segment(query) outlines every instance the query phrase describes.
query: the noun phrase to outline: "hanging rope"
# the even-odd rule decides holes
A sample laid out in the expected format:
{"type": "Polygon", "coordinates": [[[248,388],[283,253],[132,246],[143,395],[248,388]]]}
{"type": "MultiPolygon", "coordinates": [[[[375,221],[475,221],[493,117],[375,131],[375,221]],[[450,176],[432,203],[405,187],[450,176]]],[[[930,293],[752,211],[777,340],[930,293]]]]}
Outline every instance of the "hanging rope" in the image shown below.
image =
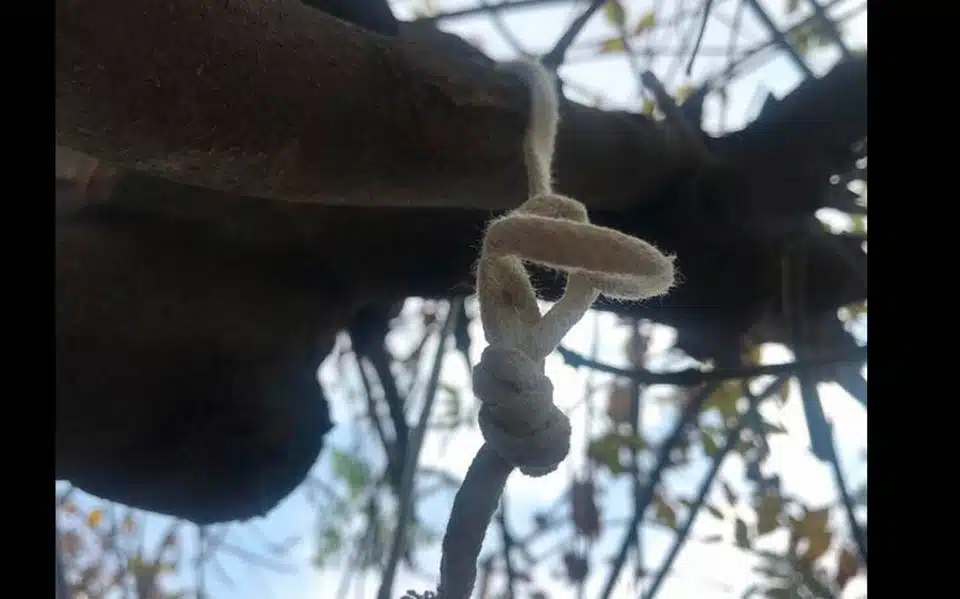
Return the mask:
{"type": "Polygon", "coordinates": [[[489,343],[473,373],[473,390],[481,402],[479,425],[485,441],[475,457],[456,496],[443,541],[439,595],[442,599],[469,599],[476,579],[476,562],[484,535],[509,475],[515,467],[530,476],[540,476],[553,472],[569,451],[571,429],[568,417],[553,404],[553,386],[544,373],[544,361],[601,294],[620,299],[642,299],[665,294],[674,282],[673,260],[642,240],[590,223],[585,206],[577,200],[552,192],[551,173],[558,116],[558,102],[550,74],[536,62],[512,62],[503,66],[529,84],[532,103],[530,123],[524,144],[530,198],[519,207],[491,222],[485,234],[477,269],[477,286],[483,330],[489,343]],[[564,295],[541,316],[524,260],[567,273],[564,295]]]}

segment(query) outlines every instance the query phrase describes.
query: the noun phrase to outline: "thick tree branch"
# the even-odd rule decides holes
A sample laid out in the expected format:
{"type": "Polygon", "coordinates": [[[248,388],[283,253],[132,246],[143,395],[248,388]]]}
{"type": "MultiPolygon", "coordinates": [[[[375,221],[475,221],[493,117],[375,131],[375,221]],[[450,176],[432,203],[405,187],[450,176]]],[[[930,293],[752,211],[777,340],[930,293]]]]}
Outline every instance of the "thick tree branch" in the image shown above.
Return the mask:
{"type": "MultiPolygon", "coordinates": [[[[435,51],[444,34],[385,37],[359,29],[294,0],[180,0],[158,3],[147,0],[76,0],[57,8],[56,115],[58,144],[88,153],[114,164],[185,183],[238,194],[286,200],[361,205],[452,205],[489,209],[511,208],[523,190],[521,143],[529,100],[520,82],[494,69],[489,60],[435,51]]],[[[565,111],[557,165],[561,189],[594,207],[622,207],[648,196],[690,165],[688,153],[646,118],[570,105],[565,111]]]]}

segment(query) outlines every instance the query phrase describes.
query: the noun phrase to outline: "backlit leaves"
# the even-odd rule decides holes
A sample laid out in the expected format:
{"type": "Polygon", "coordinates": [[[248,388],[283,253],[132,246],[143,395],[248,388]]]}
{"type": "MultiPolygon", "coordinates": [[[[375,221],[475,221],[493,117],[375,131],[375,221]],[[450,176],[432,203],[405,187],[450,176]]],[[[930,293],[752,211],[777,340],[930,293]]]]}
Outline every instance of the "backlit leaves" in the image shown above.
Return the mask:
{"type": "Polygon", "coordinates": [[[610,432],[604,436],[591,442],[588,448],[588,456],[596,462],[608,468],[614,474],[621,474],[629,471],[629,468],[622,463],[621,456],[622,450],[642,450],[645,446],[643,439],[632,435],[610,432]]]}
{"type": "Polygon", "coordinates": [[[600,517],[595,498],[595,491],[593,482],[589,480],[575,482],[571,491],[572,510],[574,525],[579,533],[589,538],[596,538],[600,532],[600,517]]]}
{"type": "Polygon", "coordinates": [[[694,89],[693,86],[686,84],[679,86],[673,95],[675,100],[677,104],[681,104],[690,96],[694,89]]]}
{"type": "Polygon", "coordinates": [[[369,465],[359,458],[348,454],[336,448],[331,448],[329,452],[333,473],[338,478],[342,479],[345,483],[351,496],[356,497],[372,483],[372,474],[369,465]]]}
{"type": "Polygon", "coordinates": [[[756,505],[757,523],[757,531],[758,535],[764,535],[778,529],[780,516],[783,506],[782,499],[777,495],[773,493],[765,493],[760,498],[756,505]]]}
{"type": "Polygon", "coordinates": [[[749,549],[751,545],[748,528],[745,522],[739,518],[735,518],[735,539],[737,546],[743,549],[749,549]]]}
{"type": "Polygon", "coordinates": [[[654,12],[652,10],[644,13],[639,19],[634,28],[634,34],[637,35],[652,29],[656,26],[656,21],[654,12]]]}
{"type": "Polygon", "coordinates": [[[606,19],[610,24],[618,28],[625,26],[626,20],[626,12],[620,0],[607,0],[603,7],[603,12],[606,19]]]}
{"type": "Polygon", "coordinates": [[[738,402],[742,396],[742,391],[741,384],[737,381],[726,381],[715,391],[711,394],[704,404],[704,410],[716,410],[722,415],[725,421],[729,419],[737,417],[739,413],[737,406],[738,402]]]}
{"type": "Polygon", "coordinates": [[[675,508],[669,505],[665,499],[661,494],[656,494],[653,499],[654,517],[657,521],[674,530],[677,528],[677,514],[675,508]]]}
{"type": "Polygon", "coordinates": [[[712,432],[702,428],[699,433],[701,442],[704,452],[708,456],[714,456],[719,450],[719,446],[712,433],[712,432]]]}
{"type": "Polygon", "coordinates": [[[104,515],[104,511],[101,507],[93,510],[88,514],[87,521],[88,526],[92,528],[96,528],[100,525],[103,520],[104,515]]]}
{"type": "Polygon", "coordinates": [[[846,584],[856,575],[859,570],[859,563],[856,555],[848,548],[844,548],[839,552],[835,579],[837,586],[841,589],[845,588],[846,584]]]}
{"type": "Polygon", "coordinates": [[[829,516],[829,508],[824,508],[817,510],[807,510],[803,518],[793,523],[791,534],[791,546],[795,547],[799,545],[799,541],[806,540],[806,548],[799,558],[805,565],[810,566],[828,550],[832,539],[832,535],[828,528],[829,516]]]}
{"type": "MultiPolygon", "coordinates": [[[[640,16],[635,24],[631,27],[627,25],[628,18],[622,2],[618,0],[608,0],[603,7],[605,17],[608,23],[619,31],[624,31],[626,36],[638,36],[650,31],[656,27],[656,19],[653,11],[647,11],[640,16]]],[[[599,54],[618,53],[625,50],[625,45],[622,35],[605,40],[601,43],[598,50],[599,54]]]]}
{"type": "Polygon", "coordinates": [[[611,38],[601,43],[599,50],[599,54],[616,53],[623,51],[625,47],[623,39],[619,37],[611,38]]]}
{"type": "Polygon", "coordinates": [[[827,37],[825,33],[823,24],[819,20],[815,20],[799,26],[788,33],[787,38],[789,42],[796,50],[799,54],[805,54],[814,49],[822,47],[828,44],[827,37]]]}

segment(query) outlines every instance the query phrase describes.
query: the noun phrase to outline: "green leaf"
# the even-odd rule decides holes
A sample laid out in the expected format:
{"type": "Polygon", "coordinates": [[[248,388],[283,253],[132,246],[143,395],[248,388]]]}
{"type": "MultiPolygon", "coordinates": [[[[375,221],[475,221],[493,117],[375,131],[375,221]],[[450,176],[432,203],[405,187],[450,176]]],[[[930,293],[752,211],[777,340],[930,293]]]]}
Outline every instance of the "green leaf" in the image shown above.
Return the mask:
{"type": "Polygon", "coordinates": [[[825,46],[829,43],[825,34],[824,27],[821,22],[818,20],[807,23],[796,28],[788,33],[787,38],[790,43],[796,50],[799,54],[805,54],[813,49],[825,46]]]}
{"type": "Polygon", "coordinates": [[[746,524],[742,519],[738,518],[735,521],[735,538],[737,546],[744,549],[750,549],[750,542],[748,529],[746,524]]]}
{"type": "Polygon", "coordinates": [[[777,495],[773,493],[765,493],[760,499],[756,506],[757,522],[757,531],[758,535],[763,535],[776,530],[779,526],[779,518],[783,506],[782,499],[777,495]]]}
{"type": "Polygon", "coordinates": [[[768,588],[765,592],[764,596],[768,599],[793,599],[794,597],[793,590],[790,588],[768,588]]]}
{"type": "Polygon", "coordinates": [[[865,215],[856,214],[850,215],[851,221],[851,233],[860,236],[867,234],[867,218],[865,215]]]}
{"type": "Polygon", "coordinates": [[[599,464],[606,466],[614,474],[621,474],[629,471],[629,468],[622,464],[620,457],[621,450],[642,450],[646,445],[643,439],[635,436],[612,432],[598,439],[592,440],[588,448],[588,456],[599,464]]]}
{"type": "Polygon", "coordinates": [[[622,38],[618,37],[616,38],[611,38],[601,43],[599,50],[600,54],[618,53],[624,51],[625,46],[622,38]]]}
{"type": "Polygon", "coordinates": [[[372,483],[372,474],[370,466],[359,458],[348,454],[333,447],[330,451],[333,474],[344,481],[348,488],[349,493],[352,497],[356,497],[372,483]]]}
{"type": "Polygon", "coordinates": [[[700,439],[704,452],[708,456],[713,456],[718,452],[719,448],[716,441],[710,432],[701,429],[700,434],[700,439]]]}
{"type": "Polygon", "coordinates": [[[316,567],[323,567],[332,558],[338,555],[343,546],[343,538],[337,527],[331,525],[323,530],[319,534],[317,550],[312,561],[316,567]]]}
{"type": "Polygon", "coordinates": [[[843,317],[845,320],[858,318],[862,315],[867,315],[868,313],[867,300],[855,302],[842,307],[843,317]]]}
{"type": "Polygon", "coordinates": [[[642,15],[638,21],[634,29],[634,35],[638,35],[655,27],[656,23],[655,15],[653,11],[649,10],[642,15]]]}
{"type": "Polygon", "coordinates": [[[620,1],[621,0],[607,0],[603,7],[604,14],[609,23],[618,28],[624,27],[626,20],[626,16],[624,8],[620,1]]]}
{"type": "Polygon", "coordinates": [[[742,389],[739,383],[735,381],[727,381],[711,394],[704,404],[704,410],[715,409],[726,419],[738,416],[739,412],[737,408],[737,404],[742,395],[742,389]]]}
{"type": "Polygon", "coordinates": [[[666,502],[661,495],[655,495],[653,502],[654,506],[654,513],[655,519],[675,531],[677,527],[677,517],[676,510],[666,502]]]}

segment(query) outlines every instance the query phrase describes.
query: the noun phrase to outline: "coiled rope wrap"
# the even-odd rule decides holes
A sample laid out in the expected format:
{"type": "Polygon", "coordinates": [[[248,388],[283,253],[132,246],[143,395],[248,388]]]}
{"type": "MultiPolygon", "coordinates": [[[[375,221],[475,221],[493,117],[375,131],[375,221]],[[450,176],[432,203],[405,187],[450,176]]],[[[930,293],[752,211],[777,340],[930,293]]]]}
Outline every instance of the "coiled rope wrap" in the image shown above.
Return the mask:
{"type": "Polygon", "coordinates": [[[532,97],[531,122],[524,145],[531,197],[518,208],[492,221],[485,234],[477,269],[477,287],[483,330],[489,344],[473,374],[473,391],[482,403],[478,420],[485,442],[476,456],[455,499],[444,539],[439,594],[444,599],[469,599],[476,575],[476,560],[483,538],[509,473],[516,467],[529,476],[542,476],[555,470],[569,452],[571,428],[568,417],[553,404],[553,386],[544,373],[544,361],[601,294],[619,299],[642,299],[664,294],[674,281],[673,260],[646,242],[611,229],[591,224],[585,206],[577,200],[552,192],[550,174],[557,120],[557,99],[550,76],[538,63],[518,62],[504,65],[529,83],[532,97]],[[524,261],[567,273],[564,295],[542,316],[524,261]]]}

